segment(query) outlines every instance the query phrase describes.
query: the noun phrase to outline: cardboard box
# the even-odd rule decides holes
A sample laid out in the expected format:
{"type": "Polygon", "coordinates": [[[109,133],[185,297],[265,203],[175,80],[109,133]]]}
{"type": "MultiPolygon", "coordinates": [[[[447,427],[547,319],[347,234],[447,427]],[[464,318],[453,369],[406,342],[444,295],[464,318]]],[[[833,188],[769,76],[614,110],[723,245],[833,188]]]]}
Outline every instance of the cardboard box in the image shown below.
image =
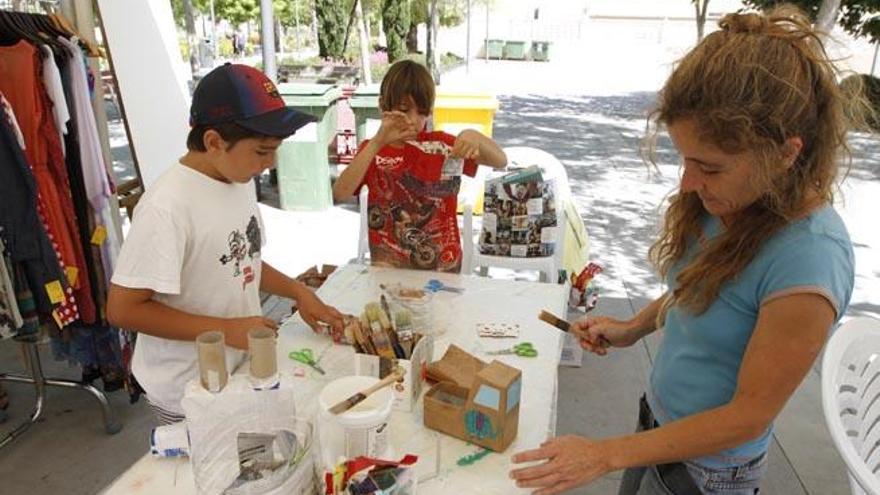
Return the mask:
{"type": "Polygon", "coordinates": [[[382,379],[395,369],[395,364],[404,368],[404,379],[392,385],[394,399],[393,408],[396,410],[411,411],[415,405],[421,393],[427,366],[430,362],[433,355],[433,340],[431,336],[422,336],[415,345],[410,359],[389,359],[374,355],[358,353],[355,354],[354,366],[356,375],[373,376],[382,379]]]}
{"type": "Polygon", "coordinates": [[[468,388],[451,381],[439,382],[429,390],[424,399],[424,423],[427,427],[497,452],[505,451],[517,436],[522,379],[520,370],[496,360],[487,365],[477,372],[468,388]]]}

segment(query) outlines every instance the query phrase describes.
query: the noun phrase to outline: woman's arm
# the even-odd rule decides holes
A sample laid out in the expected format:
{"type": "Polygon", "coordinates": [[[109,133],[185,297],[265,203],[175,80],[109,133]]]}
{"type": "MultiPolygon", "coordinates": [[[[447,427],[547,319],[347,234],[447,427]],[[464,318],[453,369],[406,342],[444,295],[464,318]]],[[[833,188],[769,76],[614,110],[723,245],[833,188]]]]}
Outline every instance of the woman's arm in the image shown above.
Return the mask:
{"type": "Polygon", "coordinates": [[[541,448],[515,455],[514,462],[548,460],[543,465],[511,471],[519,486],[542,487],[538,494],[554,494],[588,482],[608,472],[625,468],[681,461],[710,454],[739,445],[762,434],[777,415],[807,373],[823,345],[836,315],[828,299],[814,294],[795,294],[771,301],[761,308],[755,330],[748,345],[740,370],[736,393],[728,404],[666,424],[654,430],[598,441],[577,437],[563,437],[546,442],[541,448]]]}

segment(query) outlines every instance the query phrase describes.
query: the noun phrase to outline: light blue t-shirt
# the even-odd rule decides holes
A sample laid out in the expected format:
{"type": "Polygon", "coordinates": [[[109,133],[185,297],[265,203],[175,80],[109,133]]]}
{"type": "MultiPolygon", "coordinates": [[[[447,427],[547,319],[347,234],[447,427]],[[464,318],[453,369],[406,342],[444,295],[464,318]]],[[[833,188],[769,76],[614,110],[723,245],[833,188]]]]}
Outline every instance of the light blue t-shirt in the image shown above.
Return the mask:
{"type": "MultiPolygon", "coordinates": [[[[662,424],[726,404],[732,399],[737,386],[737,378],[745,351],[754,330],[761,305],[774,299],[797,293],[814,293],[824,296],[836,310],[835,323],[840,319],[849,303],[854,284],[854,256],[851,242],[844,223],[831,206],[826,206],[787,226],[765,243],[758,254],[739,276],[723,285],[718,297],[703,314],[695,316],[677,307],[670,308],[666,318],[663,339],[654,363],[647,396],[658,423],[662,424]]],[[[772,429],[772,424],[762,436],[736,447],[692,461],[707,467],[716,468],[740,465],[767,451],[772,429]]],[[[709,241],[724,230],[719,219],[708,215],[703,224],[704,240],[709,241]]],[[[673,267],[666,278],[670,293],[674,290],[676,276],[697,252],[693,245],[685,258],[673,267]]]]}

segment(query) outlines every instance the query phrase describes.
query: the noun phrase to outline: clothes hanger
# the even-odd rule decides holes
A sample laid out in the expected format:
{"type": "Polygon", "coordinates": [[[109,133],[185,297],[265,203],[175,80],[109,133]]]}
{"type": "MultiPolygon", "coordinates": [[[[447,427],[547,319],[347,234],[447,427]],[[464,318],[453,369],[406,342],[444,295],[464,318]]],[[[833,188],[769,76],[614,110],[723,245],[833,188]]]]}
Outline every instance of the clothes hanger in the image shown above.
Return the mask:
{"type": "Polygon", "coordinates": [[[95,44],[81,36],[71,24],[67,18],[60,14],[56,13],[52,13],[47,16],[63,32],[65,37],[69,38],[74,36],[78,38],[80,44],[86,51],[89,57],[104,57],[102,50],[95,44]]]}
{"type": "Polygon", "coordinates": [[[27,41],[33,44],[42,42],[38,38],[21,25],[16,17],[14,12],[0,10],[0,28],[6,35],[7,39],[18,41],[23,40],[27,41]]]}

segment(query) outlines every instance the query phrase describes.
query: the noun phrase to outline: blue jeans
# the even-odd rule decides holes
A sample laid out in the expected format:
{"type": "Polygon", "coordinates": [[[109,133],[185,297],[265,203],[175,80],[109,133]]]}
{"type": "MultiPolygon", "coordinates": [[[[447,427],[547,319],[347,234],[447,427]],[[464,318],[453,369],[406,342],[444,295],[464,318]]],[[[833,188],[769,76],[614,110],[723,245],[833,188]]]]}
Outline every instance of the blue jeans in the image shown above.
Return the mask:
{"type": "MultiPolygon", "coordinates": [[[[767,470],[767,456],[764,454],[743,466],[719,469],[710,469],[687,462],[683,463],[694,482],[704,495],[757,495],[760,491],[759,487],[761,479],[767,470]]],[[[659,475],[656,466],[643,467],[627,469],[624,473],[619,490],[619,495],[678,495],[670,489],[659,475]]]]}
{"type": "MultiPolygon", "coordinates": [[[[627,469],[624,473],[618,495],[689,495],[696,492],[707,495],[755,495],[759,493],[760,482],[767,469],[767,457],[765,453],[740,466],[721,468],[707,468],[691,462],[676,463],[674,469],[667,465],[658,470],[658,466],[650,466],[627,469]]],[[[644,397],[640,402],[640,419],[637,431],[641,431],[655,427],[656,423],[644,397]]]]}

